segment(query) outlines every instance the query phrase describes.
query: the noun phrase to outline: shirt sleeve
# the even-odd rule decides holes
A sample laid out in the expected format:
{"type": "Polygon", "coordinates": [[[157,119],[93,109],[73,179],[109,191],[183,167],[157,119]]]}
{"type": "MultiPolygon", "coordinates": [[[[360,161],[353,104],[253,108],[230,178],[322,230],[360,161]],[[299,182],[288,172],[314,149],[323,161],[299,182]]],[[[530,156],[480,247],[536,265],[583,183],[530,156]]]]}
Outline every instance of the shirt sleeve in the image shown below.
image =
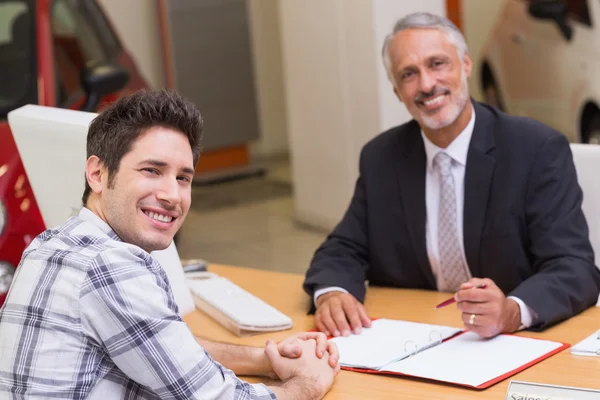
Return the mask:
{"type": "Polygon", "coordinates": [[[313,302],[314,300],[314,304],[316,307],[318,297],[319,297],[324,294],[335,291],[339,291],[347,294],[349,292],[345,289],[340,287],[334,286],[330,286],[332,287],[325,287],[315,290],[314,297],[313,302]]]}
{"type": "Polygon", "coordinates": [[[160,399],[205,399],[210,398],[263,400],[276,398],[272,391],[263,384],[249,384],[238,379],[233,372],[216,363],[196,340],[186,324],[180,318],[165,274],[159,264],[146,253],[135,254],[133,250],[125,247],[103,251],[93,260],[83,284],[80,296],[80,316],[85,335],[106,353],[120,370],[132,380],[154,392],[160,399]]]}
{"type": "Polygon", "coordinates": [[[518,305],[520,309],[521,320],[521,324],[519,330],[521,330],[529,328],[537,317],[537,314],[523,302],[520,298],[513,296],[508,296],[508,298],[513,299],[518,305]]]}

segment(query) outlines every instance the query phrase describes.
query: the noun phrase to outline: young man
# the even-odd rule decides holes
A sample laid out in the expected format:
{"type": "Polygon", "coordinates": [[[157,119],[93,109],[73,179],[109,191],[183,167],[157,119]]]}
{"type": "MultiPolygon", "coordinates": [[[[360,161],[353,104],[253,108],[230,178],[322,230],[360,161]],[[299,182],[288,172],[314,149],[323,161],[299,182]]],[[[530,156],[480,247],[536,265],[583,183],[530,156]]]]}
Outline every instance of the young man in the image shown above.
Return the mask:
{"type": "Polygon", "coordinates": [[[191,183],[198,156],[203,121],[195,106],[177,94],[164,91],[141,91],[121,99],[101,113],[90,125],[87,141],[86,187],[81,212],[63,225],[40,234],[25,251],[0,316],[0,393],[6,398],[115,399],[320,399],[329,389],[339,368],[337,348],[326,342],[324,334],[306,333],[295,335],[277,345],[269,340],[265,349],[227,345],[195,339],[180,317],[165,272],[149,253],[168,247],[187,215],[191,201],[191,183]],[[234,373],[279,378],[283,381],[271,387],[260,384],[251,385],[238,379],[234,373]]]}
{"type": "Polygon", "coordinates": [[[582,197],[568,141],[558,132],[531,119],[507,115],[469,98],[468,81],[472,68],[465,41],[460,31],[447,18],[425,13],[415,13],[400,19],[384,42],[383,60],[395,93],[413,117],[412,121],[384,132],[365,145],[360,156],[360,175],[350,207],[340,223],[316,253],[308,270],[304,287],[315,298],[317,327],[334,335],[347,335],[370,324],[363,302],[366,293],[365,284],[440,290],[455,293],[458,309],[466,328],[485,338],[526,328],[542,329],[570,317],[595,304],[600,290],[600,273],[594,264],[594,254],[588,238],[588,228],[581,208],[582,197]]]}

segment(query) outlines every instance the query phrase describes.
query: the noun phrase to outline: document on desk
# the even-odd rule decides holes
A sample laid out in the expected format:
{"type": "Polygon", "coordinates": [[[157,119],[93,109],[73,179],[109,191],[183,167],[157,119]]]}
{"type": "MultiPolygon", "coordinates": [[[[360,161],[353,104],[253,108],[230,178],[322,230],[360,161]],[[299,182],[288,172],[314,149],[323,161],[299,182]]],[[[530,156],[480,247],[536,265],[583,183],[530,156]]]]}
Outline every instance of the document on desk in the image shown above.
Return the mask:
{"type": "Polygon", "coordinates": [[[337,344],[340,352],[340,363],[343,369],[365,372],[408,376],[422,378],[480,389],[489,387],[567,348],[568,344],[558,342],[512,335],[500,335],[490,339],[483,339],[473,332],[463,331],[456,328],[389,320],[379,323],[375,320],[372,328],[366,329],[359,335],[331,339],[337,344]],[[430,340],[432,328],[440,334],[444,341],[430,340]],[[417,346],[405,345],[407,340],[417,343],[417,346]],[[402,325],[411,328],[399,334],[402,325]],[[398,334],[397,343],[392,339],[398,334]]]}
{"type": "Polygon", "coordinates": [[[575,355],[588,356],[600,357],[600,329],[575,345],[571,349],[571,354],[575,355]]]}
{"type": "Polygon", "coordinates": [[[336,343],[341,356],[340,361],[341,366],[373,369],[377,370],[394,361],[401,360],[427,347],[441,343],[442,341],[463,331],[459,328],[404,321],[385,319],[378,319],[372,322],[372,328],[364,329],[360,335],[352,335],[348,337],[337,337],[330,340],[336,343]]]}

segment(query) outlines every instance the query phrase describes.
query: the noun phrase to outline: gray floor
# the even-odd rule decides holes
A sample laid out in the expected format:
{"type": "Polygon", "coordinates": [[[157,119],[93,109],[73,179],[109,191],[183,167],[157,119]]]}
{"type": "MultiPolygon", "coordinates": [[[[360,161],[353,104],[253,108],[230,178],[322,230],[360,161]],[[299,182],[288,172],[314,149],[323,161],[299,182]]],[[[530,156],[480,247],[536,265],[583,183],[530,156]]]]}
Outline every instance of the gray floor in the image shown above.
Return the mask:
{"type": "Polygon", "coordinates": [[[293,221],[293,193],[290,175],[289,164],[285,159],[267,163],[267,175],[260,177],[248,178],[238,181],[194,187],[192,197],[192,207],[179,236],[178,249],[182,259],[201,258],[213,263],[243,266],[286,272],[305,273],[314,252],[324,239],[327,234],[298,227],[293,221]]]}

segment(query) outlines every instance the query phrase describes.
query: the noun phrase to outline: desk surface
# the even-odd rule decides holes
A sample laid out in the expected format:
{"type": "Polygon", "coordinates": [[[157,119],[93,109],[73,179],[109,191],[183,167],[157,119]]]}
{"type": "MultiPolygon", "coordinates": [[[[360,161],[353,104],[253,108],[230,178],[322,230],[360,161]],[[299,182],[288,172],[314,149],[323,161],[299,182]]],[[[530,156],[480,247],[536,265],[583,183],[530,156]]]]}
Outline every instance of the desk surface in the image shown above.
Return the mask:
{"type": "MultiPolygon", "coordinates": [[[[393,377],[344,371],[340,373],[326,399],[385,399],[390,398],[415,399],[429,398],[444,399],[503,399],[511,379],[532,382],[600,389],[600,358],[592,357],[572,356],[568,349],[538,364],[483,391],[467,389],[410,378],[393,377]]],[[[230,332],[200,311],[188,314],[184,319],[194,334],[211,340],[262,347],[267,339],[281,340],[294,333],[315,329],[313,316],[306,315],[310,300],[301,288],[304,276],[238,267],[212,265],[209,270],[227,278],[282,311],[293,319],[295,325],[290,330],[240,338],[230,332]]],[[[381,317],[461,327],[461,323],[458,312],[453,305],[436,311],[433,306],[446,299],[449,295],[438,292],[371,287],[367,293],[366,306],[371,317],[381,317]]],[[[523,331],[522,335],[566,342],[573,345],[600,328],[600,308],[594,307],[571,319],[548,329],[541,333],[523,331]]],[[[262,381],[254,378],[247,378],[252,382],[262,381]]]]}

